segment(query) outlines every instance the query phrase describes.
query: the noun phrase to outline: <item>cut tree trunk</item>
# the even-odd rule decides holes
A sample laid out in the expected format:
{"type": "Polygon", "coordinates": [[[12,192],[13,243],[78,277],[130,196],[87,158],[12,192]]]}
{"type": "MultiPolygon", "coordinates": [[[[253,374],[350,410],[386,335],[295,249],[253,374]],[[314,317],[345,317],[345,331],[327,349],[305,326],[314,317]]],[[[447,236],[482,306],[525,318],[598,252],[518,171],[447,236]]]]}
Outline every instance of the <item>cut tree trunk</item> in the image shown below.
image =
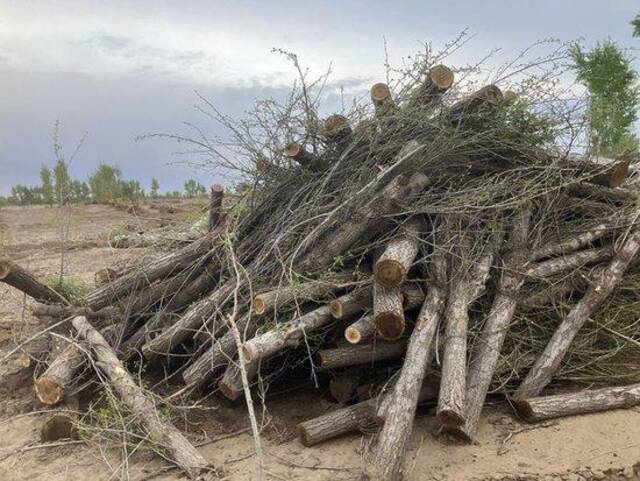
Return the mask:
{"type": "MultiPolygon", "coordinates": [[[[372,432],[384,423],[384,419],[378,415],[379,406],[388,398],[388,394],[384,393],[378,397],[372,398],[347,407],[341,408],[318,417],[300,423],[297,428],[301,441],[304,446],[310,447],[345,434],[357,431],[372,432]]],[[[419,391],[418,403],[430,401],[437,397],[437,391],[431,383],[425,382],[419,391]]]]}
{"type": "Polygon", "coordinates": [[[326,163],[320,158],[306,151],[303,146],[297,143],[289,143],[284,150],[285,156],[295,161],[304,168],[316,172],[322,171],[326,169],[326,163]]]}
{"type": "Polygon", "coordinates": [[[295,302],[306,302],[311,300],[318,301],[333,292],[349,285],[351,280],[355,277],[350,271],[329,276],[321,279],[308,281],[301,284],[295,283],[285,286],[279,287],[270,291],[255,295],[253,305],[254,313],[258,315],[263,315],[275,311],[279,308],[286,307],[295,302]]]}
{"type": "Polygon", "coordinates": [[[345,339],[351,344],[360,344],[375,338],[376,332],[376,327],[375,320],[372,314],[366,314],[357,321],[347,327],[344,332],[345,339]]]}
{"type": "MultiPolygon", "coordinates": [[[[231,401],[237,401],[244,393],[244,387],[242,379],[240,367],[237,360],[229,363],[224,374],[218,383],[218,387],[224,396],[231,401]]],[[[258,362],[247,362],[245,365],[246,374],[249,382],[252,383],[256,376],[258,375],[260,363],[258,362]]]]}
{"type": "Polygon", "coordinates": [[[465,401],[467,366],[467,335],[469,320],[468,309],[472,302],[481,295],[484,290],[492,263],[494,254],[497,250],[502,239],[501,230],[499,235],[495,235],[483,255],[472,265],[467,264],[472,252],[471,238],[465,234],[457,251],[458,262],[456,275],[451,274],[446,311],[445,315],[446,323],[444,334],[444,350],[442,360],[442,375],[437,413],[438,420],[445,426],[453,427],[462,425],[465,421],[465,401]]]}
{"type": "Polygon", "coordinates": [[[588,182],[611,188],[616,188],[623,184],[627,176],[629,169],[630,159],[623,160],[609,159],[601,157],[588,157],[586,158],[574,158],[568,160],[567,166],[576,169],[576,175],[589,175],[588,182]]]}
{"type": "Polygon", "coordinates": [[[332,300],[329,304],[329,308],[333,317],[336,319],[345,319],[355,315],[372,306],[372,290],[370,286],[361,288],[356,289],[336,299],[332,300]]]}
{"type": "Polygon", "coordinates": [[[286,323],[278,325],[273,329],[257,336],[244,343],[243,348],[245,360],[250,363],[255,362],[261,359],[265,359],[288,347],[295,347],[302,341],[307,333],[312,332],[330,323],[334,320],[328,305],[324,305],[298,318],[286,323]]]}
{"type": "Polygon", "coordinates": [[[386,288],[376,283],[374,287],[374,295],[373,310],[377,333],[384,339],[389,340],[399,339],[405,331],[405,323],[403,299],[402,290],[398,287],[386,288]]]}
{"type": "MultiPolygon", "coordinates": [[[[48,367],[34,382],[34,390],[39,401],[46,405],[55,405],[61,402],[71,386],[75,383],[79,376],[79,374],[86,366],[86,356],[85,347],[72,340],[68,346],[52,359],[48,367]]],[[[102,335],[106,337],[112,344],[117,338],[122,325],[115,324],[102,329],[102,335]]]]}
{"type": "Polygon", "coordinates": [[[549,277],[558,273],[574,269],[590,264],[596,263],[610,258],[615,253],[612,246],[601,247],[579,251],[567,255],[563,255],[530,265],[527,271],[527,276],[539,278],[549,277]]]}
{"type": "Polygon", "coordinates": [[[433,256],[432,267],[431,284],[428,289],[426,298],[420,312],[413,332],[411,336],[402,369],[390,395],[382,408],[385,421],[377,443],[370,479],[380,481],[393,481],[401,479],[407,442],[411,433],[415,414],[432,351],[431,345],[441,317],[446,297],[447,262],[443,252],[438,252],[433,256]]]}
{"type": "Polygon", "coordinates": [[[618,187],[619,188],[613,188],[586,183],[579,183],[567,187],[567,191],[570,195],[599,201],[607,203],[611,203],[621,205],[626,205],[633,204],[637,198],[637,194],[631,190],[618,187]]]}
{"type": "Polygon", "coordinates": [[[640,229],[636,227],[627,237],[619,250],[609,264],[592,284],[582,298],[571,310],[562,322],[538,359],[514,394],[514,399],[518,400],[538,396],[542,390],[551,380],[559,368],[573,340],[586,321],[591,317],[620,281],[630,263],[640,249],[640,229]]]}
{"type": "Polygon", "coordinates": [[[509,241],[510,245],[510,252],[506,254],[501,271],[501,275],[496,288],[496,294],[484,324],[477,350],[472,354],[467,379],[467,390],[465,400],[465,423],[461,426],[447,428],[462,439],[472,440],[475,436],[480,416],[499,358],[503,343],[511,322],[517,303],[518,293],[525,279],[524,272],[526,268],[528,255],[527,246],[531,212],[525,209],[519,212],[512,228],[509,241]]]}
{"type": "Polygon", "coordinates": [[[412,94],[411,98],[408,103],[408,108],[423,108],[431,106],[448,90],[452,87],[454,80],[454,74],[451,69],[443,65],[437,65],[432,67],[427,74],[425,81],[412,94]]]}
{"type": "Polygon", "coordinates": [[[493,84],[483,87],[466,98],[456,103],[448,109],[445,117],[448,122],[454,125],[464,124],[474,119],[479,114],[487,113],[489,111],[503,103],[503,95],[500,89],[493,84]]]}
{"type": "Polygon", "coordinates": [[[141,290],[158,280],[166,278],[176,273],[187,270],[197,261],[209,254],[219,236],[223,231],[224,225],[220,225],[210,233],[200,239],[186,246],[168,253],[133,271],[109,283],[95,289],[87,297],[87,305],[94,310],[98,310],[119,300],[123,300],[130,294],[141,290]]]}
{"type": "Polygon", "coordinates": [[[397,107],[393,100],[391,92],[387,84],[383,83],[376,83],[371,87],[370,96],[375,108],[375,113],[377,118],[382,119],[397,111],[397,107]]]}
{"type": "Polygon", "coordinates": [[[209,213],[208,220],[208,229],[211,231],[217,226],[221,218],[222,214],[222,205],[224,194],[224,187],[219,184],[215,184],[211,186],[210,193],[209,213]]]}
{"type": "Polygon", "coordinates": [[[35,276],[26,270],[10,260],[5,258],[0,258],[0,282],[3,282],[19,290],[39,302],[46,303],[60,303],[68,305],[69,303],[63,296],[44,284],[37,280],[35,276]]]}
{"type": "Polygon", "coordinates": [[[624,408],[629,408],[640,404],[640,384],[618,387],[609,387],[591,390],[584,390],[576,393],[555,395],[522,399],[517,401],[516,405],[521,415],[529,422],[538,422],[550,419],[569,416],[603,411],[624,408]]]}
{"type": "Polygon", "coordinates": [[[395,239],[389,242],[386,247],[384,252],[375,264],[374,273],[374,278],[376,282],[385,287],[397,287],[403,284],[420,247],[420,234],[424,229],[424,221],[419,217],[413,217],[402,225],[400,231],[400,235],[395,239]]]}
{"type": "Polygon", "coordinates": [[[399,358],[406,352],[407,342],[405,339],[393,341],[381,341],[366,345],[349,346],[331,349],[322,349],[317,352],[316,357],[318,367],[322,369],[332,369],[342,367],[364,364],[371,364],[377,361],[399,358]]]}
{"type": "Polygon", "coordinates": [[[178,429],[163,418],[152,401],[145,395],[143,390],[134,381],[131,376],[122,365],[108,343],[102,335],[90,325],[85,317],[77,317],[72,320],[72,324],[81,338],[87,342],[99,368],[104,373],[119,395],[121,399],[146,429],[149,441],[166,451],[167,458],[185,472],[190,478],[194,479],[201,475],[206,468],[208,463],[178,429]]]}

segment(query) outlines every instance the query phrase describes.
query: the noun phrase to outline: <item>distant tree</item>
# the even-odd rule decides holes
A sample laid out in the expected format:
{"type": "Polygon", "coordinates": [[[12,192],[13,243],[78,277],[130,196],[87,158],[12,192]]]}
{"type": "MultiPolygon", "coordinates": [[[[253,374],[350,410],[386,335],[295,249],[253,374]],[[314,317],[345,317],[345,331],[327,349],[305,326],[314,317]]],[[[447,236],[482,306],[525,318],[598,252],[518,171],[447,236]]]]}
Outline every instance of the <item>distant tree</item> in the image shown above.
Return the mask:
{"type": "Polygon", "coordinates": [[[635,18],[631,23],[634,29],[633,34],[633,36],[638,37],[640,37],[640,14],[635,16],[635,18]]]}
{"type": "Polygon", "coordinates": [[[98,202],[107,202],[122,197],[122,188],[121,171],[117,167],[102,163],[98,167],[96,171],[89,177],[89,184],[93,199],[98,202]]]}
{"type": "Polygon", "coordinates": [[[191,198],[195,197],[199,195],[204,195],[206,192],[206,188],[194,179],[190,179],[184,183],[185,194],[187,198],[191,198]]]}
{"type": "Polygon", "coordinates": [[[70,198],[71,194],[71,179],[68,170],[68,165],[63,158],[58,159],[54,168],[55,194],[59,204],[66,204],[70,198]]]}
{"type": "Polygon", "coordinates": [[[174,198],[178,198],[182,197],[182,193],[180,191],[176,190],[175,190],[169,193],[168,192],[168,196],[174,198]]]}
{"type": "Polygon", "coordinates": [[[84,202],[90,199],[90,190],[88,185],[84,182],[77,180],[73,180],[72,185],[72,198],[74,202],[84,202]]]}
{"type": "Polygon", "coordinates": [[[123,198],[127,199],[135,202],[145,197],[145,193],[139,182],[135,180],[129,180],[127,181],[121,181],[120,186],[121,193],[123,198]]]}
{"type": "Polygon", "coordinates": [[[159,190],[159,186],[160,188],[159,182],[156,178],[152,178],[151,183],[150,192],[150,196],[155,199],[158,198],[159,190]]]}
{"type": "Polygon", "coordinates": [[[4,196],[0,196],[0,208],[5,207],[9,205],[9,200],[8,198],[4,196]]]}
{"type": "Polygon", "coordinates": [[[591,148],[596,154],[612,156],[629,154],[638,151],[638,140],[632,128],[637,116],[637,108],[640,102],[640,95],[636,82],[637,75],[631,65],[631,60],[617,44],[610,40],[596,45],[591,51],[585,52],[579,44],[573,46],[572,53],[578,80],[586,86],[590,96],[590,114],[591,120],[590,143],[591,148]]]}
{"type": "Polygon", "coordinates": [[[49,205],[53,204],[55,200],[51,169],[43,166],[40,171],[42,198],[43,202],[49,205]]]}

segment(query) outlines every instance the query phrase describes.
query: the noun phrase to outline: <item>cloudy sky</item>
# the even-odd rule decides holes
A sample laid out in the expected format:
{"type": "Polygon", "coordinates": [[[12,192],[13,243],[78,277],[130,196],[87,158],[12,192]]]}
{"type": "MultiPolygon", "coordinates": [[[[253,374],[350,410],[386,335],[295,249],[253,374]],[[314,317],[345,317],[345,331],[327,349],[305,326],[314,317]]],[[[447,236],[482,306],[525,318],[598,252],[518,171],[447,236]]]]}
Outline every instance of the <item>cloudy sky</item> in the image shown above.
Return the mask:
{"type": "Polygon", "coordinates": [[[217,179],[214,172],[195,172],[172,154],[180,147],[169,141],[157,139],[135,142],[137,135],[158,132],[184,132],[184,122],[195,122],[214,133],[216,128],[196,113],[196,90],[225,112],[237,116],[257,97],[283,95],[294,74],[284,58],[269,52],[274,47],[296,52],[311,72],[322,73],[332,63],[332,81],[361,89],[384,78],[384,39],[393,63],[420,49],[421,42],[432,42],[437,48],[466,28],[476,36],[453,60],[461,63],[473,60],[495,48],[502,48],[496,58],[509,58],[539,39],[554,38],[566,41],[582,38],[587,45],[609,37],[628,48],[640,48],[640,39],[632,39],[629,21],[640,12],[639,0],[515,0],[309,1],[159,1],[134,0],[130,1],[58,1],[0,0],[0,193],[6,193],[14,183],[36,184],[40,166],[53,164],[52,138],[54,121],[62,122],[61,141],[68,152],[86,132],[86,141],[72,165],[72,175],[84,179],[101,161],[118,164],[125,176],[148,183],[151,176],[159,177],[162,190],[178,189],[186,178],[197,177],[206,185],[217,179]]]}

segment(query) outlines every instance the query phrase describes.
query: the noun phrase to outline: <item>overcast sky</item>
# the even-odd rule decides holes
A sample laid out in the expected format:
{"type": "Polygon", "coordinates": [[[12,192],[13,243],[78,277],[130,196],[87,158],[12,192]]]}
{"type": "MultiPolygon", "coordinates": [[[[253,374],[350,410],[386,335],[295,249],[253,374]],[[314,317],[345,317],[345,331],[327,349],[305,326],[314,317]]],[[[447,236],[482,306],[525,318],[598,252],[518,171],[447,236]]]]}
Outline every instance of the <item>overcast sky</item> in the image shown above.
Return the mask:
{"type": "Polygon", "coordinates": [[[171,154],[180,148],[167,140],[134,141],[137,135],[156,132],[183,132],[183,121],[195,121],[206,129],[212,128],[192,107],[197,101],[194,91],[202,93],[224,112],[238,116],[257,96],[282,95],[294,74],[284,59],[269,52],[274,47],[296,52],[306,66],[319,75],[332,63],[332,80],[365,90],[370,84],[384,79],[384,39],[393,62],[420,49],[420,42],[432,42],[436,47],[454,38],[464,28],[477,36],[453,60],[463,62],[473,60],[495,48],[501,48],[498,58],[507,58],[536,41],[550,36],[565,41],[583,38],[587,45],[609,37],[629,48],[640,48],[640,39],[632,38],[629,22],[640,12],[639,0],[555,0],[343,1],[143,1],[58,1],[0,0],[0,193],[5,193],[16,183],[37,184],[39,167],[53,164],[52,133],[56,118],[62,123],[62,143],[69,152],[86,131],[86,141],[71,168],[73,176],[84,180],[100,161],[117,164],[127,178],[135,178],[147,184],[152,176],[159,178],[162,191],[178,188],[191,176],[207,184],[217,180],[212,172],[194,172],[171,154]]]}

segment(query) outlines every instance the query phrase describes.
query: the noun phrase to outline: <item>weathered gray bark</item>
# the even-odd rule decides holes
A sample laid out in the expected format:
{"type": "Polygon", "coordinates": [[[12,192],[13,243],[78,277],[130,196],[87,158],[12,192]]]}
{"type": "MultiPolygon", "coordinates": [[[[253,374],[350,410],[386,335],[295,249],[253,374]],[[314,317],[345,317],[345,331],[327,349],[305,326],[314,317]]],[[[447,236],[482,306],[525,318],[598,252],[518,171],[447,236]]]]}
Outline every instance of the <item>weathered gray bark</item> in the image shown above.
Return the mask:
{"type": "Polygon", "coordinates": [[[420,234],[424,227],[423,219],[419,217],[413,217],[401,226],[398,237],[389,242],[386,247],[384,252],[375,264],[374,273],[374,278],[376,282],[385,287],[397,287],[403,284],[420,247],[420,234]]]}
{"type": "Polygon", "coordinates": [[[6,258],[0,258],[0,282],[3,282],[21,291],[39,302],[46,303],[55,303],[70,304],[65,298],[54,290],[40,282],[34,275],[10,260],[6,258]]]}
{"type": "Polygon", "coordinates": [[[474,439],[477,428],[478,422],[498,361],[504,340],[509,328],[517,303],[518,293],[524,281],[524,273],[527,263],[527,240],[531,214],[530,210],[522,210],[516,218],[510,234],[510,250],[504,258],[500,277],[493,302],[484,324],[477,348],[471,357],[467,379],[467,388],[465,400],[465,423],[461,426],[450,428],[458,436],[468,440],[474,439]]]}
{"type": "Polygon", "coordinates": [[[384,415],[385,421],[376,447],[371,476],[371,480],[392,481],[401,479],[407,442],[412,430],[415,413],[419,400],[420,389],[423,383],[432,352],[431,344],[441,317],[446,297],[446,259],[442,253],[436,253],[433,259],[432,272],[432,280],[409,342],[408,348],[400,375],[385,403],[384,415]]]}
{"type": "Polygon", "coordinates": [[[123,300],[130,294],[140,291],[159,279],[163,279],[179,272],[187,270],[197,261],[210,252],[215,242],[221,233],[224,226],[219,226],[210,233],[206,235],[199,240],[179,249],[170,252],[152,261],[146,265],[92,291],[87,297],[87,305],[94,310],[98,310],[119,300],[123,300]]]}
{"type": "Polygon", "coordinates": [[[373,315],[367,314],[359,319],[359,320],[353,323],[346,328],[344,334],[346,340],[352,344],[358,344],[366,342],[374,338],[376,334],[376,327],[373,315]]]}
{"type": "Polygon", "coordinates": [[[465,422],[465,401],[467,366],[467,335],[469,320],[468,308],[471,304],[484,290],[486,281],[492,264],[494,252],[498,249],[499,243],[502,239],[501,235],[492,239],[484,254],[472,265],[467,265],[472,251],[471,238],[467,235],[463,235],[457,254],[459,261],[450,275],[448,298],[445,316],[446,322],[444,334],[444,350],[442,358],[442,375],[437,413],[437,417],[444,426],[459,426],[465,422]]]}
{"type": "Polygon", "coordinates": [[[592,284],[582,298],[573,308],[561,323],[542,353],[521,384],[514,395],[514,399],[518,400],[537,396],[550,381],[560,366],[575,336],[589,318],[609,295],[620,281],[629,264],[640,248],[640,229],[635,228],[628,236],[619,250],[609,264],[592,284]]]}
{"type": "Polygon", "coordinates": [[[178,429],[163,418],[156,408],[154,404],[134,381],[131,376],[122,365],[108,343],[102,335],[89,324],[86,318],[80,316],[73,319],[72,324],[81,339],[85,340],[88,344],[99,368],[104,373],[119,395],[121,399],[146,429],[150,441],[166,451],[167,457],[187,474],[190,478],[195,479],[206,469],[208,463],[178,429]]]}
{"type": "Polygon", "coordinates": [[[334,318],[332,316],[328,305],[324,305],[298,318],[286,323],[280,324],[271,330],[256,336],[245,343],[243,347],[245,359],[249,362],[257,361],[261,359],[265,359],[285,348],[297,346],[304,338],[306,334],[322,327],[332,322],[334,318]]]}
{"type": "MultiPolygon", "coordinates": [[[[384,423],[384,418],[379,415],[379,408],[389,396],[388,390],[378,396],[359,403],[336,410],[304,422],[298,425],[298,431],[302,444],[306,446],[312,446],[348,433],[357,431],[370,432],[384,423]]],[[[418,403],[432,400],[437,397],[437,389],[433,389],[433,384],[425,382],[419,391],[418,403]]]]}
{"type": "Polygon", "coordinates": [[[555,395],[522,399],[516,402],[516,406],[523,417],[530,422],[537,422],[561,417],[632,407],[640,404],[640,384],[618,387],[612,387],[590,390],[584,390],[576,393],[555,395]]]}
{"type": "Polygon", "coordinates": [[[548,260],[530,265],[527,271],[527,276],[532,277],[544,278],[565,271],[578,268],[586,265],[599,262],[610,258],[614,254],[612,246],[601,247],[579,251],[570,254],[552,258],[548,260]]]}
{"type": "Polygon", "coordinates": [[[311,280],[302,284],[296,283],[289,285],[279,287],[270,291],[259,294],[254,297],[253,307],[256,315],[263,315],[275,311],[279,308],[286,307],[295,302],[306,302],[312,300],[319,300],[331,293],[348,285],[354,278],[354,274],[350,272],[344,272],[333,275],[329,275],[317,280],[311,280]]]}
{"type": "Polygon", "coordinates": [[[589,229],[563,241],[541,247],[533,251],[530,257],[530,261],[536,261],[542,259],[559,255],[566,255],[574,252],[581,248],[590,244],[594,241],[608,234],[621,225],[621,221],[614,221],[612,222],[602,222],[589,229]]]}
{"type": "Polygon", "coordinates": [[[404,354],[407,346],[407,341],[403,339],[394,341],[380,341],[370,344],[353,346],[351,345],[344,347],[329,349],[322,349],[317,352],[316,357],[318,366],[322,369],[332,369],[341,367],[358,365],[363,364],[369,364],[382,360],[398,358],[404,354]]]}

